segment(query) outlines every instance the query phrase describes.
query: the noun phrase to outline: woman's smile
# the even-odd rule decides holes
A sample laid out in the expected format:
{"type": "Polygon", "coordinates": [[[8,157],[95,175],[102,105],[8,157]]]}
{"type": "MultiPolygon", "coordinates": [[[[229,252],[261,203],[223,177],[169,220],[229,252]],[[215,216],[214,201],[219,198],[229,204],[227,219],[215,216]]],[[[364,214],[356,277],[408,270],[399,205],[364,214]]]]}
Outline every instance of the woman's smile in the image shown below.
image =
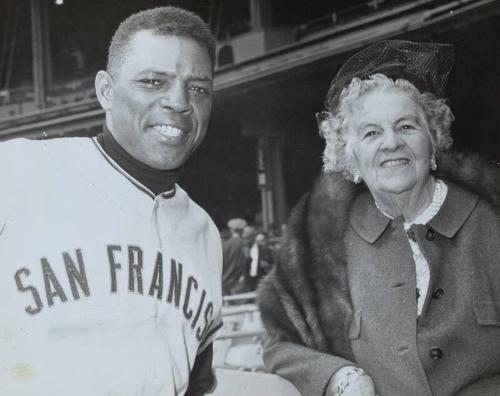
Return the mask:
{"type": "Polygon", "coordinates": [[[383,168],[397,168],[405,166],[409,164],[410,160],[406,158],[400,158],[396,159],[391,159],[385,160],[379,165],[383,168]]]}

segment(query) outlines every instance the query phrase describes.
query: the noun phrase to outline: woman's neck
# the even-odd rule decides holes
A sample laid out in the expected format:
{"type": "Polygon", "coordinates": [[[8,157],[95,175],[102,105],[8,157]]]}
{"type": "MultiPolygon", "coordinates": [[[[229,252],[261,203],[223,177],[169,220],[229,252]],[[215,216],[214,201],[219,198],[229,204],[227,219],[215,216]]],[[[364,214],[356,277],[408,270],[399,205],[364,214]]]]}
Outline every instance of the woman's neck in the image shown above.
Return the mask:
{"type": "Polygon", "coordinates": [[[433,176],[430,176],[421,186],[417,185],[410,190],[399,194],[379,194],[374,196],[377,206],[382,213],[392,218],[396,218],[402,216],[406,222],[411,222],[421,214],[432,202],[436,182],[433,176]]]}

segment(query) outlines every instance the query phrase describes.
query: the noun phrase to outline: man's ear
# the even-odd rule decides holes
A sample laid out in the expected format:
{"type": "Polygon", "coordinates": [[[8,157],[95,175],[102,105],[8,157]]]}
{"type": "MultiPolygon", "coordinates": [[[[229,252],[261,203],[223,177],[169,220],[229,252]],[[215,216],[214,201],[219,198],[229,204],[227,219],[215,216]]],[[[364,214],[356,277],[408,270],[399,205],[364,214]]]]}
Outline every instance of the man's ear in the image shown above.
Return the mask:
{"type": "Polygon", "coordinates": [[[101,70],[96,75],[95,81],[95,85],[96,95],[101,106],[105,111],[109,110],[111,107],[113,95],[113,87],[114,83],[113,79],[109,73],[105,71],[101,70]]]}

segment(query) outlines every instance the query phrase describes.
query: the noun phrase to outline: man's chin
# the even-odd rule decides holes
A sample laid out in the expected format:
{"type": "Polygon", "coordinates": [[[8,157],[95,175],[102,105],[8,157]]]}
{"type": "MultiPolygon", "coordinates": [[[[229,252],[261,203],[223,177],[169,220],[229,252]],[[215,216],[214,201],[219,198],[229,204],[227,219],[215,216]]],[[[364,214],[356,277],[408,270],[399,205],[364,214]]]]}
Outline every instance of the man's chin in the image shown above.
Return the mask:
{"type": "Polygon", "coordinates": [[[159,158],[153,161],[149,161],[148,166],[156,170],[162,171],[166,171],[173,170],[179,168],[184,165],[187,160],[188,155],[177,156],[169,155],[171,156],[159,158]]]}

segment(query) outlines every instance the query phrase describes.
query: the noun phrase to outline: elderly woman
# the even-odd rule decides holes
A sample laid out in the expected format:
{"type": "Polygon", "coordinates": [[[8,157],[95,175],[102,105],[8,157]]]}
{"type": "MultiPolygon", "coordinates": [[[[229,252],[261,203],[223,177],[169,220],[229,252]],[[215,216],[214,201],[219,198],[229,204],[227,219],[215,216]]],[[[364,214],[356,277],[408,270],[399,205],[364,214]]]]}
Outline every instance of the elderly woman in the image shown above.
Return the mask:
{"type": "Polygon", "coordinates": [[[444,395],[500,395],[500,173],[477,157],[450,153],[452,112],[441,96],[453,61],[453,48],[448,45],[383,40],[352,56],[339,71],[328,92],[325,111],[319,115],[320,132],[325,139],[324,171],[311,192],[297,205],[290,218],[287,248],[275,270],[261,283],[259,301],[268,336],[264,346],[264,360],[269,370],[291,380],[304,396],[341,395],[419,396],[444,395]]]}

